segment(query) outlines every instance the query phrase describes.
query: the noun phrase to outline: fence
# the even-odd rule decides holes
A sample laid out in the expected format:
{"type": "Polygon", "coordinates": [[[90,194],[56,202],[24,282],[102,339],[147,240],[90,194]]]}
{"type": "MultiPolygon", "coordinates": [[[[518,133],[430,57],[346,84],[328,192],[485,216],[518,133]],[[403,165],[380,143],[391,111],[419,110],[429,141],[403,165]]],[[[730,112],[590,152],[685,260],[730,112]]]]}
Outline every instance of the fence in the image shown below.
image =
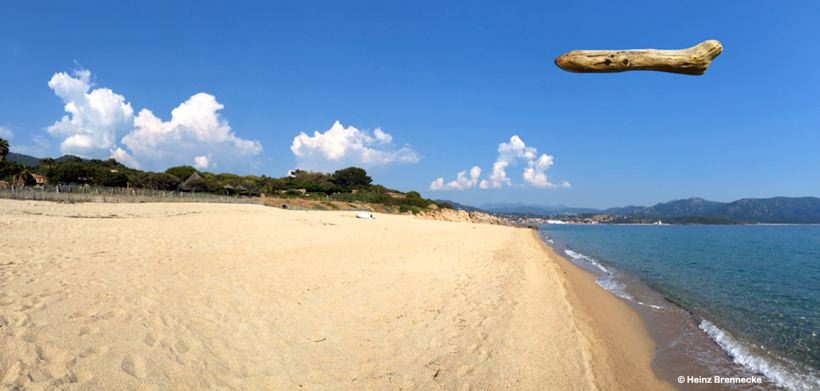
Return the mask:
{"type": "Polygon", "coordinates": [[[63,202],[98,202],[121,203],[170,202],[192,202],[262,204],[261,199],[239,196],[219,195],[210,193],[196,192],[165,191],[160,190],[87,186],[74,186],[20,187],[11,186],[7,188],[0,188],[0,199],[33,200],[63,202]]]}

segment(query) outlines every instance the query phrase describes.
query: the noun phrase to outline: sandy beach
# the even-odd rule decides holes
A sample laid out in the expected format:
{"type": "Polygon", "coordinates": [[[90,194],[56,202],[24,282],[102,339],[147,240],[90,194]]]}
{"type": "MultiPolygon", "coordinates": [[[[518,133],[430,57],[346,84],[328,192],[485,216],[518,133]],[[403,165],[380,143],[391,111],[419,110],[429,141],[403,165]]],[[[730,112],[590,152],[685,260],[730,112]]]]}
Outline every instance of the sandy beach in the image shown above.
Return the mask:
{"type": "Polygon", "coordinates": [[[4,388],[129,389],[445,389],[660,390],[672,387],[656,379],[650,368],[654,345],[638,316],[624,303],[595,285],[592,276],[568,263],[543,244],[531,230],[491,225],[434,221],[405,216],[377,214],[375,220],[356,219],[353,212],[290,211],[256,205],[189,204],[67,204],[0,200],[0,383],[4,388]]]}

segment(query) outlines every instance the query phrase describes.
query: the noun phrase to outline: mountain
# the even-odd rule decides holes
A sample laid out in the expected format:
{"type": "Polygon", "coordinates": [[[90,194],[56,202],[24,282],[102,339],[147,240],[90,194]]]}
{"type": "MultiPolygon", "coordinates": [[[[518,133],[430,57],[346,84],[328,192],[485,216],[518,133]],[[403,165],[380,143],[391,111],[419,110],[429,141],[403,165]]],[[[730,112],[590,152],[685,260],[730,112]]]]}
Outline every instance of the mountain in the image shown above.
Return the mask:
{"type": "Polygon", "coordinates": [[[32,156],[11,152],[9,152],[5,160],[22,164],[32,167],[34,167],[38,165],[41,159],[32,156]]]}
{"type": "Polygon", "coordinates": [[[820,223],[820,198],[812,197],[776,197],[761,199],[743,199],[728,203],[710,201],[700,198],[692,198],[661,203],[648,207],[634,206],[606,209],[604,213],[623,216],[657,218],[684,218],[703,217],[742,222],[778,223],[820,223]]]}
{"type": "Polygon", "coordinates": [[[797,198],[785,197],[775,197],[764,199],[742,199],[723,205],[718,211],[719,215],[734,219],[770,223],[820,223],[820,198],[812,197],[801,197],[797,198]]]}
{"type": "MultiPolygon", "coordinates": [[[[19,153],[9,152],[5,160],[26,165],[31,167],[35,167],[40,164],[43,159],[19,153]]],[[[69,160],[79,159],[83,161],[87,161],[88,160],[72,155],[64,155],[54,160],[57,162],[63,162],[69,160]]]]}
{"type": "Polygon", "coordinates": [[[604,213],[617,215],[630,216],[642,216],[663,217],[667,218],[676,217],[709,216],[713,216],[720,207],[724,205],[723,203],[710,201],[700,198],[690,198],[688,199],[676,200],[657,204],[651,207],[631,206],[620,208],[613,208],[605,210],[604,213]]]}
{"type": "Polygon", "coordinates": [[[820,223],[820,197],[777,197],[761,199],[746,198],[727,203],[711,201],[696,197],[665,202],[650,206],[628,206],[601,210],[586,208],[575,208],[563,206],[541,206],[518,203],[508,203],[488,204],[481,206],[484,210],[495,213],[548,216],[584,214],[605,214],[637,218],[663,219],[681,222],[715,224],[754,222],[761,223],[820,223]]]}

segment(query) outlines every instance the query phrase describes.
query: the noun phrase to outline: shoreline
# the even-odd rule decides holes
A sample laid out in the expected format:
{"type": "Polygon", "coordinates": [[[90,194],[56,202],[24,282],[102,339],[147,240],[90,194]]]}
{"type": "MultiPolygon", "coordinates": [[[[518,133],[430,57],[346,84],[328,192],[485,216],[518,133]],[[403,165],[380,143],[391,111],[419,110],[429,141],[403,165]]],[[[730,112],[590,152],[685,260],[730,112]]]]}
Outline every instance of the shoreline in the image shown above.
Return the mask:
{"type": "Polygon", "coordinates": [[[736,388],[731,384],[675,384],[677,376],[685,376],[693,378],[719,376],[725,378],[760,378],[763,382],[756,384],[757,389],[773,390],[809,387],[810,379],[801,378],[802,373],[793,373],[771,358],[752,353],[747,343],[740,342],[723,330],[652,288],[639,279],[607,263],[603,266],[599,261],[579,252],[563,243],[541,236],[556,253],[559,246],[566,254],[565,261],[577,269],[584,270],[596,277],[597,286],[626,304],[639,315],[657,347],[652,364],[653,370],[659,378],[676,385],[679,389],[706,390],[726,390],[736,388]]]}
{"type": "Polygon", "coordinates": [[[0,358],[0,384],[10,387],[117,388],[144,387],[322,388],[485,389],[672,389],[653,374],[650,365],[654,345],[639,317],[624,303],[595,285],[594,278],[553,252],[532,230],[485,224],[443,222],[398,215],[375,214],[376,220],[358,220],[349,212],[290,211],[256,205],[197,204],[67,204],[0,200],[0,245],[8,250],[0,254],[0,340],[7,352],[0,358]]]}
{"type": "MultiPolygon", "coordinates": [[[[596,275],[573,264],[567,259],[559,254],[541,238],[539,231],[532,231],[532,237],[538,241],[546,255],[556,264],[565,277],[565,283],[568,287],[568,298],[583,321],[585,334],[594,336],[601,343],[607,345],[608,355],[598,358],[598,366],[608,366],[617,374],[633,371],[637,368],[646,370],[641,377],[654,377],[661,386],[655,385],[653,389],[674,389],[673,385],[664,379],[658,377],[652,370],[652,365],[656,344],[639,313],[626,302],[596,284],[596,275]]],[[[643,389],[646,385],[632,384],[627,379],[616,379],[617,389],[643,389]]],[[[613,383],[602,389],[612,389],[613,383]]]]}

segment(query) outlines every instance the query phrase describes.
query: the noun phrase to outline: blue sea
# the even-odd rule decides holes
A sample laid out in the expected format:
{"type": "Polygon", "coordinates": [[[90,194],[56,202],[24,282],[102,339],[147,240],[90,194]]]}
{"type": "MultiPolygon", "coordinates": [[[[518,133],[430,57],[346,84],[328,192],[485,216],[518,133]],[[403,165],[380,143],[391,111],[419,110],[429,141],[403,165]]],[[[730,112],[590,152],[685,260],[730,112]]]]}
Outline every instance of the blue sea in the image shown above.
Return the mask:
{"type": "Polygon", "coordinates": [[[722,359],[749,373],[763,375],[770,385],[792,390],[820,390],[820,225],[749,225],[727,226],[695,225],[557,225],[540,226],[543,238],[560,253],[576,264],[596,273],[598,284],[636,306],[645,307],[647,313],[660,313],[670,308],[683,309],[694,329],[692,336],[709,342],[714,349],[704,345],[698,354],[690,353],[691,359],[705,361],[701,367],[706,368],[722,359]]]}

